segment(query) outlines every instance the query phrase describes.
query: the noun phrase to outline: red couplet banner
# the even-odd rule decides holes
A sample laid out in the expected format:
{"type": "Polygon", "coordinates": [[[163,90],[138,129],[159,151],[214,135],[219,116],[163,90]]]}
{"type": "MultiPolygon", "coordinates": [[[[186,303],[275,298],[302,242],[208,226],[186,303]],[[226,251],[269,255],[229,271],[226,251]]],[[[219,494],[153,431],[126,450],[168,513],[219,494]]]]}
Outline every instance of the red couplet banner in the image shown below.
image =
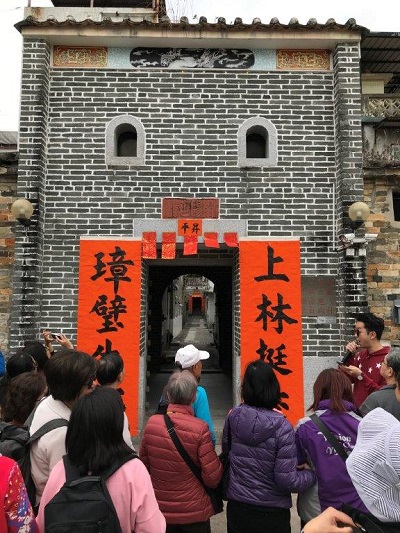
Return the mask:
{"type": "Polygon", "coordinates": [[[304,414],[302,331],[300,248],[300,241],[268,241],[240,240],[239,245],[240,277],[241,362],[241,375],[250,361],[261,358],[273,368],[281,386],[281,401],[279,407],[294,425],[304,414]]]}
{"type": "Polygon", "coordinates": [[[123,399],[130,424],[131,435],[138,435],[139,348],[140,330],[141,274],[141,241],[111,239],[103,240],[81,239],[80,248],[77,348],[98,358],[110,351],[117,350],[124,360],[125,378],[122,387],[125,393],[123,399]]]}

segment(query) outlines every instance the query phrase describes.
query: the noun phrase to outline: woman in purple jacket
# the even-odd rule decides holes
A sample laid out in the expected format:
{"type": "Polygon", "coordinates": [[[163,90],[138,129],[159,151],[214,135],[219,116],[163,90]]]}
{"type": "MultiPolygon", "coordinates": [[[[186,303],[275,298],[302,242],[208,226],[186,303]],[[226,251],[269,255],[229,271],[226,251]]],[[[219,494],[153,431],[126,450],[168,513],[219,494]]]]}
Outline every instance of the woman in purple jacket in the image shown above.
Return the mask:
{"type": "MultiPolygon", "coordinates": [[[[330,506],[340,510],[343,502],[363,512],[368,512],[359,497],[353,485],[347,472],[345,462],[327,440],[321,431],[308,416],[299,421],[296,427],[296,442],[298,459],[301,463],[307,462],[315,469],[318,485],[318,493],[314,499],[308,494],[300,495],[298,501],[298,511],[303,522],[308,521],[330,506]]],[[[337,369],[329,368],[324,370],[318,375],[313,388],[314,400],[309,410],[314,412],[321,419],[331,432],[339,441],[346,452],[350,453],[354,447],[356,441],[358,426],[361,419],[353,402],[352,387],[349,378],[337,369]]]]}
{"type": "Polygon", "coordinates": [[[230,412],[225,422],[222,441],[223,452],[229,450],[230,464],[227,511],[227,533],[263,533],[267,531],[283,533],[290,533],[290,508],[292,504],[291,493],[308,489],[315,481],[314,472],[308,469],[298,470],[294,432],[292,426],[281,413],[276,410],[280,399],[280,386],[272,368],[260,359],[248,364],[243,380],[242,387],[243,403],[230,412]]]}

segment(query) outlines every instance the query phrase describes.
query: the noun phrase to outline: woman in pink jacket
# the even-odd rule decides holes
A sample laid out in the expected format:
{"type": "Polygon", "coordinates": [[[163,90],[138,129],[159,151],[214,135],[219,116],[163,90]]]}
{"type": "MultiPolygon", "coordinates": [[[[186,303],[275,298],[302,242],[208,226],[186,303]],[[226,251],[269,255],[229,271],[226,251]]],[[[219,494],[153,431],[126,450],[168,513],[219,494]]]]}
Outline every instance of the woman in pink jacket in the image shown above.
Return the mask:
{"type": "MultiPolygon", "coordinates": [[[[158,506],[148,472],[143,464],[123,439],[124,413],[121,395],[114,389],[106,387],[99,387],[89,394],[80,398],[73,407],[66,436],[66,446],[69,462],[87,475],[98,475],[119,459],[132,457],[106,480],[106,485],[115,508],[120,524],[122,533],[165,533],[165,520],[158,506]]],[[[63,459],[55,465],[51,472],[41,499],[37,521],[41,533],[45,531],[45,508],[54,495],[58,493],[66,479],[63,459]]]]}
{"type": "MultiPolygon", "coordinates": [[[[210,499],[204,487],[192,472],[177,450],[168,432],[163,415],[155,414],[149,420],[145,428],[139,453],[142,460],[150,472],[157,500],[167,522],[167,533],[208,533],[210,529],[210,518],[214,513],[210,499]]],[[[215,488],[222,477],[222,466],[214,450],[208,425],[202,420],[194,417],[192,405],[197,391],[197,381],[188,370],[171,374],[167,387],[167,394],[170,402],[167,411],[175,431],[184,448],[192,460],[200,469],[204,486],[215,488]]]]}

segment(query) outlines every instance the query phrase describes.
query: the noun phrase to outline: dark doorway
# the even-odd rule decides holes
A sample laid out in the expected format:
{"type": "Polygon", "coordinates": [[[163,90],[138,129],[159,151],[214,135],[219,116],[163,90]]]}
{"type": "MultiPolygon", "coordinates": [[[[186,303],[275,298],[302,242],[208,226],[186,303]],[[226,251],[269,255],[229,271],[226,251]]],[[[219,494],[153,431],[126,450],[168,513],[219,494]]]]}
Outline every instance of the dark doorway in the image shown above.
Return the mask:
{"type": "Polygon", "coordinates": [[[200,297],[194,297],[193,300],[192,310],[192,314],[202,315],[202,298],[200,297]]]}
{"type": "Polygon", "coordinates": [[[194,344],[200,349],[210,352],[210,359],[204,362],[201,383],[208,392],[210,407],[216,429],[220,430],[227,412],[232,406],[232,324],[233,320],[232,299],[232,266],[174,266],[148,265],[148,308],[147,387],[146,409],[145,418],[154,412],[163,388],[168,380],[168,375],[173,371],[175,354],[180,345],[194,344]],[[191,296],[191,313],[188,312],[189,306],[188,302],[183,303],[187,306],[182,332],[177,338],[170,337],[170,344],[166,350],[163,324],[166,320],[166,310],[170,306],[162,303],[165,291],[173,293],[177,278],[188,274],[206,277],[214,284],[216,307],[215,313],[218,330],[216,336],[206,320],[204,297],[196,294],[191,296]]]}

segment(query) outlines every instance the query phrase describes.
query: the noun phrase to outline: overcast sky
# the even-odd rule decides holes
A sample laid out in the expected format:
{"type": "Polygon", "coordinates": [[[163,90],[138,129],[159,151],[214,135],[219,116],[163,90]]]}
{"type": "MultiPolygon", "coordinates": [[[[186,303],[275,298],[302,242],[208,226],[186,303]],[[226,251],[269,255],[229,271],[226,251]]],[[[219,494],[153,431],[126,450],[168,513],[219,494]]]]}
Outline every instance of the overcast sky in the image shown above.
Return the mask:
{"type": "MultiPolygon", "coordinates": [[[[186,15],[192,23],[201,16],[206,16],[209,22],[214,22],[216,17],[225,17],[229,24],[237,17],[241,17],[245,23],[250,23],[256,16],[264,23],[269,23],[272,17],[277,17],[281,23],[287,24],[292,17],[297,17],[300,23],[305,24],[311,18],[316,18],[319,23],[325,23],[329,18],[333,18],[342,25],[350,18],[355,18],[358,24],[366,27],[373,31],[400,32],[400,0],[394,0],[381,4],[375,0],[337,0],[333,1],[321,0],[281,0],[280,2],[264,0],[168,0],[176,17],[186,15]]],[[[28,0],[0,0],[0,69],[1,74],[0,91],[0,131],[18,131],[20,86],[21,52],[22,40],[18,31],[13,27],[16,22],[23,19],[23,7],[28,4],[28,0]]],[[[31,6],[52,6],[51,0],[31,0],[31,6]]]]}

